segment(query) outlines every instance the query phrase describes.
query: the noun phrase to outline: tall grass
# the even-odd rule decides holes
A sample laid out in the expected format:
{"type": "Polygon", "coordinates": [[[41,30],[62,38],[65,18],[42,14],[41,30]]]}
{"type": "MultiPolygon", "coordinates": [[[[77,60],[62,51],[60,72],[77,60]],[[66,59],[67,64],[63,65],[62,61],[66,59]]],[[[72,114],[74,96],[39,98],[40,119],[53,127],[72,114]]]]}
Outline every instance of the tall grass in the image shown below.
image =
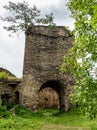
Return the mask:
{"type": "Polygon", "coordinates": [[[84,117],[85,116],[80,114],[78,109],[73,109],[67,112],[61,111],[54,109],[41,109],[35,112],[32,112],[22,107],[18,106],[16,106],[14,112],[14,114],[9,114],[11,115],[7,117],[9,118],[6,118],[2,116],[0,116],[0,130],[97,130],[97,118],[93,120],[89,120],[84,117]]]}

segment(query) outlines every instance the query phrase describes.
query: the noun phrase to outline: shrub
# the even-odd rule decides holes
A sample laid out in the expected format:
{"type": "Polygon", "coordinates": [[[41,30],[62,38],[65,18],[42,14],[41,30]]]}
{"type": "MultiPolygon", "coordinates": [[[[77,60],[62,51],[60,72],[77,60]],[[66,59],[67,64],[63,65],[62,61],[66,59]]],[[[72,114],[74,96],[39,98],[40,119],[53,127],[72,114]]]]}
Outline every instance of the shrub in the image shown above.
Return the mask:
{"type": "Polygon", "coordinates": [[[0,117],[2,117],[6,118],[10,116],[10,112],[8,111],[6,106],[2,106],[0,102],[0,117]]]}

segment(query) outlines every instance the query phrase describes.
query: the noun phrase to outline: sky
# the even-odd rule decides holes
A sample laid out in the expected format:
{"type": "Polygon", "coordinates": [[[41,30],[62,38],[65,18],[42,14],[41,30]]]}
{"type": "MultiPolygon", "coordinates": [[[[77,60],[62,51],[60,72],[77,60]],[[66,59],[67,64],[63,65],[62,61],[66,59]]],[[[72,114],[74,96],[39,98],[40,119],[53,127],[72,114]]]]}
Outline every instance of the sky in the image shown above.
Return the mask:
{"type": "MultiPolygon", "coordinates": [[[[17,76],[15,77],[21,78],[23,74],[23,65],[24,61],[25,43],[25,37],[23,33],[17,34],[16,33],[13,37],[9,37],[9,32],[3,29],[3,25],[4,26],[8,24],[1,21],[0,22],[0,67],[1,67],[8,70],[15,75],[17,76]]],[[[54,18],[54,22],[58,25],[65,26],[69,26],[69,29],[72,30],[74,25],[74,20],[70,17],[70,13],[66,6],[65,5],[67,0],[48,0],[50,1],[44,0],[25,0],[31,6],[36,5],[38,9],[42,10],[41,11],[41,15],[49,14],[49,13],[53,12],[54,18]]],[[[3,5],[9,4],[8,3],[9,0],[0,0],[0,15],[3,16],[6,14],[5,10],[3,9],[3,5]]],[[[22,2],[23,0],[11,0],[9,1],[16,2],[22,2]]]]}

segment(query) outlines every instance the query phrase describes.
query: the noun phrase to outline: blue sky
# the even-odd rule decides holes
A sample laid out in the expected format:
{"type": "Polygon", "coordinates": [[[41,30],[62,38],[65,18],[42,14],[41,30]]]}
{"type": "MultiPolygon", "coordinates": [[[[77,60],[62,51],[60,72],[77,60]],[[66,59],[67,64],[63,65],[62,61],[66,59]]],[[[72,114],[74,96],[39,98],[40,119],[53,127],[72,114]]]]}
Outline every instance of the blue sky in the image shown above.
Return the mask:
{"type": "MultiPolygon", "coordinates": [[[[6,25],[8,24],[1,21],[0,22],[0,67],[2,67],[8,70],[14,74],[18,77],[22,77],[23,68],[23,64],[25,43],[25,37],[23,33],[14,35],[14,37],[9,37],[9,33],[5,30],[3,28],[4,25],[6,25]]],[[[69,26],[70,29],[73,29],[74,20],[70,18],[70,14],[65,5],[66,4],[66,0],[48,0],[50,1],[42,0],[24,0],[29,3],[30,6],[36,5],[38,9],[42,10],[41,11],[41,15],[50,14],[48,13],[53,12],[54,16],[54,19],[57,25],[69,26]]],[[[9,0],[0,0],[0,15],[2,15],[4,16],[6,12],[4,11],[2,6],[7,4],[9,0]]],[[[9,1],[16,2],[22,2],[22,0],[11,0],[9,1]]]]}

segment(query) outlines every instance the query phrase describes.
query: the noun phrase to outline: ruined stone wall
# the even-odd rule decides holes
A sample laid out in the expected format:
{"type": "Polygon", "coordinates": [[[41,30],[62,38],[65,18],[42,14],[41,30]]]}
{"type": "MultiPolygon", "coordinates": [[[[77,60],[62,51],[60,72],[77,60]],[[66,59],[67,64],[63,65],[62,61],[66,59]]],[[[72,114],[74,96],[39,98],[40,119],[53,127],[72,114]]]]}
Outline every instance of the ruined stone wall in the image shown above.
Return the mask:
{"type": "MultiPolygon", "coordinates": [[[[60,72],[60,67],[62,63],[63,59],[63,57],[67,52],[68,54],[68,49],[72,46],[73,38],[70,34],[70,32],[63,27],[60,26],[55,28],[56,29],[50,29],[49,27],[43,26],[36,26],[28,29],[26,36],[26,41],[25,52],[24,63],[23,80],[21,90],[21,104],[22,104],[27,107],[29,107],[33,109],[38,107],[39,105],[39,99],[38,94],[40,89],[43,84],[49,81],[53,81],[57,83],[60,82],[60,90],[58,90],[59,96],[61,96],[60,100],[61,104],[64,108],[64,109],[68,109],[69,107],[69,98],[68,100],[69,91],[71,91],[71,87],[70,89],[72,79],[69,74],[64,74],[60,72]]],[[[52,87],[56,89],[58,88],[51,85],[51,89],[52,87]]]]}
{"type": "Polygon", "coordinates": [[[18,89],[19,84],[21,80],[16,78],[12,73],[5,69],[1,68],[0,67],[0,72],[4,72],[7,76],[8,73],[8,77],[6,78],[2,78],[2,77],[1,75],[0,82],[0,103],[2,103],[4,105],[8,103],[14,104],[18,104],[19,103],[18,99],[19,101],[19,98],[17,94],[20,89],[18,89]]]}
{"type": "Polygon", "coordinates": [[[0,82],[0,99],[1,103],[6,103],[4,104],[8,103],[15,104],[15,86],[11,86],[7,81],[2,81],[4,82],[0,82]]]}

